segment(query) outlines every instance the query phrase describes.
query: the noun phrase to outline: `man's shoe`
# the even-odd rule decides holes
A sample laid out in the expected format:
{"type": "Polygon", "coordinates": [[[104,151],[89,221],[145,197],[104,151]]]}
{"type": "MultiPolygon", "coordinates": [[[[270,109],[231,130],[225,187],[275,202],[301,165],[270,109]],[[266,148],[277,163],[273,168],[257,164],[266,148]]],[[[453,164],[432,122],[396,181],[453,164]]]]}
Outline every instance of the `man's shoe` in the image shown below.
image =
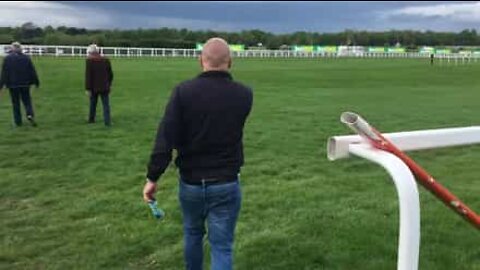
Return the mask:
{"type": "Polygon", "coordinates": [[[37,124],[34,119],[33,116],[29,116],[31,115],[27,116],[28,121],[29,121],[34,128],[35,126],[36,128],[37,124]]]}

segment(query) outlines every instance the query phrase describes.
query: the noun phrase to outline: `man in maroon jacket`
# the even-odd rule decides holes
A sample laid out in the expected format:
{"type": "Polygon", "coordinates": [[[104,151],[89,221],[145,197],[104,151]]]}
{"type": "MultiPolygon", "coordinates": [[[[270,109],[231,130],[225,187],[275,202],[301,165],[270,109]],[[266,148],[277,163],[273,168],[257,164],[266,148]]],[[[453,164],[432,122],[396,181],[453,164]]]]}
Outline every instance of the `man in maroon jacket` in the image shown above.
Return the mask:
{"type": "Polygon", "coordinates": [[[96,108],[99,95],[101,97],[103,106],[104,122],[107,127],[111,125],[109,98],[110,89],[113,79],[113,73],[109,59],[101,55],[98,48],[94,43],[88,47],[88,57],[86,61],[85,86],[90,99],[90,109],[88,123],[95,123],[96,108]]]}

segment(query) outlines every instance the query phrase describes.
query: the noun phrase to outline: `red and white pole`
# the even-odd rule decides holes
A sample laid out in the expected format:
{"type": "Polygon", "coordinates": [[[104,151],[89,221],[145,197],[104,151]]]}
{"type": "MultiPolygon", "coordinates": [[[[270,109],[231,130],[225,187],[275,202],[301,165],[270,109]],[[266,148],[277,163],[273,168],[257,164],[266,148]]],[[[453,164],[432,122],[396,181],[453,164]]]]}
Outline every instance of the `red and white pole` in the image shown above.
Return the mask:
{"type": "Polygon", "coordinates": [[[342,114],[341,118],[342,122],[346,124],[361,136],[365,138],[376,148],[392,153],[404,162],[416,176],[419,183],[432,193],[445,204],[465,219],[475,227],[480,230],[480,216],[471,209],[447,189],[439,183],[424,169],[420,166],[412,159],[387,139],[378,131],[367,123],[365,120],[355,113],[347,112],[342,114]]]}

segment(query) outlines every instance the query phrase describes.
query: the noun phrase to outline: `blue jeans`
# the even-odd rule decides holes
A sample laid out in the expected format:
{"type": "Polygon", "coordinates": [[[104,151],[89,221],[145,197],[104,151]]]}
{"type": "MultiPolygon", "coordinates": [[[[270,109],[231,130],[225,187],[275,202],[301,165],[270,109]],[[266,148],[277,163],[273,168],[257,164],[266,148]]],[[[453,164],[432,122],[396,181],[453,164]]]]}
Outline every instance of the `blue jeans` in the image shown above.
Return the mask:
{"type": "Polygon", "coordinates": [[[21,100],[25,108],[26,114],[28,116],[34,117],[33,107],[32,104],[30,92],[30,88],[28,87],[20,87],[18,88],[13,88],[9,89],[10,93],[13,110],[14,121],[16,125],[21,125],[22,123],[20,102],[21,100]]]}
{"type": "Polygon", "coordinates": [[[89,121],[94,123],[96,115],[96,110],[98,98],[100,96],[102,101],[103,109],[104,121],[105,125],[109,126],[111,124],[110,113],[109,97],[109,93],[96,93],[92,92],[90,98],[90,104],[89,121]]]}
{"type": "Polygon", "coordinates": [[[203,240],[205,233],[205,222],[206,222],[208,233],[208,239],[211,249],[211,270],[231,270],[233,267],[233,247],[235,227],[241,204],[241,191],[239,181],[224,184],[212,185],[205,184],[199,185],[190,185],[180,181],[179,197],[183,214],[184,236],[184,253],[187,270],[202,270],[203,266],[203,240]]]}

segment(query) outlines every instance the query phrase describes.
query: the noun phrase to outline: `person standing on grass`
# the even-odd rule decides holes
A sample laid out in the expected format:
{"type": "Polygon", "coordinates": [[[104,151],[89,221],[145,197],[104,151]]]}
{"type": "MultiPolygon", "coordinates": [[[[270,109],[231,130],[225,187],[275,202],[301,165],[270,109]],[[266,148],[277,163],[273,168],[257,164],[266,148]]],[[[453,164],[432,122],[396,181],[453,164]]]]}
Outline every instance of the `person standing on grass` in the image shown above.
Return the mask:
{"type": "Polygon", "coordinates": [[[113,80],[113,74],[110,61],[109,59],[101,55],[98,48],[94,43],[87,48],[88,56],[86,62],[85,83],[85,87],[90,100],[90,106],[88,123],[95,123],[97,101],[99,96],[101,97],[103,108],[104,123],[106,126],[110,126],[111,122],[109,98],[110,91],[113,80]]]}
{"type": "Polygon", "coordinates": [[[30,90],[30,85],[35,85],[38,90],[40,83],[35,68],[29,56],[25,55],[22,51],[21,43],[15,42],[11,44],[11,50],[4,60],[2,66],[0,78],[0,90],[5,86],[9,88],[13,110],[14,123],[17,127],[22,125],[21,107],[20,101],[23,103],[26,113],[27,120],[34,126],[38,126],[37,125],[34,119],[34,113],[30,90]]]}
{"type": "Polygon", "coordinates": [[[241,204],[241,192],[239,180],[240,169],[244,162],[243,151],[243,127],[252,107],[253,95],[251,89],[233,80],[229,71],[232,62],[229,47],[225,40],[218,38],[212,38],[204,45],[200,60],[203,71],[198,77],[178,85],[173,91],[158,129],[155,143],[148,166],[147,181],[144,187],[143,196],[145,201],[152,201],[157,187],[156,183],[171,161],[173,148],[177,150],[176,164],[180,171],[179,196],[183,217],[184,239],[184,256],[187,270],[201,270],[203,263],[203,239],[207,228],[209,241],[211,248],[211,270],[228,270],[233,268],[233,254],[234,232],[241,204]]]}

